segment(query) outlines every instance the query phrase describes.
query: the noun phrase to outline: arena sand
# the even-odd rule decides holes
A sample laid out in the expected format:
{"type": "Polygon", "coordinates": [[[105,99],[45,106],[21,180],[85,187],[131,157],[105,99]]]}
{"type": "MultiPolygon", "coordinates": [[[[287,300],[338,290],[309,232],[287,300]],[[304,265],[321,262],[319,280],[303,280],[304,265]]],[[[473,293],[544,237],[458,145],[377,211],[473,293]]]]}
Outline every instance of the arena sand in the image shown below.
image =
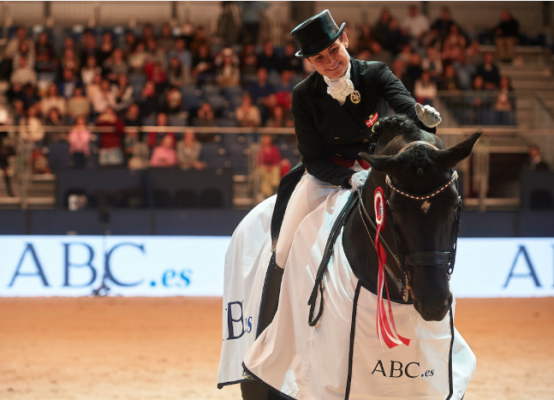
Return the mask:
{"type": "MultiPolygon", "coordinates": [[[[18,400],[111,399],[174,399],[187,400],[215,399],[240,400],[238,385],[217,390],[216,380],[221,340],[221,298],[120,298],[0,298],[0,399],[18,400]]],[[[554,398],[554,348],[550,339],[554,329],[554,298],[538,299],[458,299],[455,324],[477,355],[477,370],[466,395],[465,400],[550,400],[554,398]]]]}

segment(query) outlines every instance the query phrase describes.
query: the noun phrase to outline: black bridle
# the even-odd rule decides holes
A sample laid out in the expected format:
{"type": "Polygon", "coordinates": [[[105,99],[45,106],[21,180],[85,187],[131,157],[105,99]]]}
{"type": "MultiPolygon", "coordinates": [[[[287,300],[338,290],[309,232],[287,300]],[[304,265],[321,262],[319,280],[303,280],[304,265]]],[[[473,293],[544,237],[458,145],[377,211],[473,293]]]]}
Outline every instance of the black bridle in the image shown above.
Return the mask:
{"type": "MultiPolygon", "coordinates": [[[[421,252],[405,253],[398,234],[399,230],[394,214],[394,210],[390,207],[389,199],[391,194],[390,190],[408,198],[418,201],[423,201],[436,196],[456,182],[456,189],[458,192],[458,186],[457,181],[458,175],[456,171],[452,169],[451,177],[447,182],[436,189],[424,195],[413,194],[396,188],[387,174],[386,179],[386,186],[385,190],[386,204],[386,211],[393,224],[392,229],[397,251],[397,257],[394,257],[401,272],[404,272],[405,285],[402,284],[402,280],[396,277],[393,271],[386,267],[387,272],[402,292],[403,300],[408,302],[411,288],[408,266],[431,266],[448,265],[449,267],[447,272],[449,281],[453,272],[456,258],[457,242],[462,205],[462,199],[458,195],[458,202],[456,208],[452,234],[450,240],[450,251],[446,252],[433,251],[429,252],[421,252]]],[[[365,220],[364,215],[375,230],[376,232],[376,227],[364,206],[361,188],[359,188],[358,193],[360,201],[359,205],[361,217],[371,241],[373,241],[365,220]]],[[[427,145],[436,149],[434,146],[426,142],[419,142],[412,142],[400,150],[399,154],[414,145],[419,143],[427,145]]],[[[381,242],[388,251],[394,255],[383,237],[381,235],[381,242]]]]}

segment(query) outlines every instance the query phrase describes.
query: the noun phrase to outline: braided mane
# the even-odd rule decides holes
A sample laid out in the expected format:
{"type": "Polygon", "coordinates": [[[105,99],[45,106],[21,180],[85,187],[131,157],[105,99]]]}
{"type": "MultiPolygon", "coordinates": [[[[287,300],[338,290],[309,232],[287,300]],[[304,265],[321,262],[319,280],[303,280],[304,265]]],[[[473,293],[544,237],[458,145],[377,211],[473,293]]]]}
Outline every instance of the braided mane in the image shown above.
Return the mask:
{"type": "MultiPolygon", "coordinates": [[[[423,139],[423,135],[421,131],[414,121],[404,114],[398,114],[385,117],[379,121],[378,125],[374,126],[370,140],[371,144],[369,150],[370,154],[374,154],[377,143],[382,135],[391,132],[397,135],[402,135],[409,142],[423,139]]],[[[416,171],[418,175],[422,175],[427,168],[434,163],[429,156],[430,147],[418,143],[406,152],[407,156],[405,160],[406,165],[416,171]]]]}

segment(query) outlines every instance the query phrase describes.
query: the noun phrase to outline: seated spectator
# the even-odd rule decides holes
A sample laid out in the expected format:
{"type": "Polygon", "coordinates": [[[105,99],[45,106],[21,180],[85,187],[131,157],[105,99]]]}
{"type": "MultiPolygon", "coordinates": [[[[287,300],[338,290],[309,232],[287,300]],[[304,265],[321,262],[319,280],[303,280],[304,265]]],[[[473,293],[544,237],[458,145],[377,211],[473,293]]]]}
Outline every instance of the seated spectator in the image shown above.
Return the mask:
{"type": "Polygon", "coordinates": [[[371,50],[372,44],[377,41],[374,35],[373,35],[371,27],[367,24],[362,24],[360,28],[359,32],[357,36],[357,45],[355,49],[359,53],[365,50],[371,50]]]}
{"type": "Polygon", "coordinates": [[[151,116],[158,111],[158,98],[156,97],[155,84],[151,81],[147,81],[143,88],[139,102],[140,109],[140,113],[143,118],[147,118],[151,116]]]}
{"type": "Polygon", "coordinates": [[[96,47],[96,38],[93,33],[89,30],[85,30],[83,38],[84,47],[82,49],[80,58],[85,61],[91,56],[95,58],[96,65],[99,65],[97,59],[98,51],[96,47]]]}
{"type": "Polygon", "coordinates": [[[124,125],[127,127],[135,127],[142,126],[142,122],[139,113],[139,106],[136,104],[131,104],[128,109],[125,116],[124,121],[124,125]]]}
{"type": "Polygon", "coordinates": [[[509,77],[501,77],[500,82],[500,90],[496,98],[494,109],[497,111],[514,111],[515,108],[513,103],[511,83],[509,77]]]}
{"type": "Polygon", "coordinates": [[[274,71],[280,74],[281,70],[280,60],[274,52],[272,41],[266,40],[263,45],[263,49],[262,53],[258,55],[258,66],[266,69],[270,73],[274,71]]]}
{"type": "Polygon", "coordinates": [[[92,102],[93,106],[94,112],[98,114],[102,114],[109,108],[113,110],[116,105],[116,101],[114,93],[110,89],[110,84],[108,80],[105,79],[101,81],[100,90],[96,93],[92,102]]]}
{"type": "Polygon", "coordinates": [[[394,61],[391,69],[394,75],[404,84],[406,84],[407,80],[406,72],[406,67],[403,61],[402,60],[397,58],[394,61]]]}
{"type": "Polygon", "coordinates": [[[129,68],[124,59],[123,51],[117,47],[113,52],[111,56],[103,63],[103,68],[106,74],[106,77],[110,82],[115,83],[118,79],[121,74],[128,74],[129,68]]]}
{"type": "Polygon", "coordinates": [[[407,85],[406,88],[410,93],[414,93],[414,86],[416,81],[420,78],[422,73],[421,62],[421,56],[417,53],[413,53],[407,66],[406,71],[406,81],[407,85]]]}
{"type": "Polygon", "coordinates": [[[111,90],[114,96],[115,100],[114,110],[117,112],[124,113],[133,101],[133,88],[128,82],[127,75],[124,73],[120,73],[118,77],[117,82],[111,86],[111,90]]]}
{"type": "Polygon", "coordinates": [[[281,176],[281,168],[280,164],[281,160],[281,155],[277,146],[273,144],[271,135],[263,135],[260,141],[261,145],[257,160],[258,168],[258,172],[260,176],[260,188],[263,198],[267,198],[275,194],[280,182],[281,176]]]}
{"type": "Polygon", "coordinates": [[[490,98],[484,95],[483,90],[484,92],[484,81],[482,77],[478,75],[473,78],[472,91],[471,95],[466,100],[470,106],[474,109],[487,108],[490,106],[490,98]]]}
{"type": "Polygon", "coordinates": [[[397,18],[391,18],[389,25],[389,32],[387,37],[387,41],[385,45],[386,49],[392,52],[393,56],[397,54],[401,51],[404,46],[408,44],[408,39],[402,32],[399,26],[397,18]]]}
{"type": "Polygon", "coordinates": [[[170,134],[166,134],[161,141],[160,145],[154,148],[150,162],[150,167],[172,167],[177,165],[177,157],[176,152],[174,148],[174,139],[170,134]]]}
{"type": "Polygon", "coordinates": [[[136,46],[128,58],[129,72],[131,74],[142,74],[148,58],[147,54],[145,51],[145,46],[143,42],[138,42],[136,46]]]}
{"type": "Polygon", "coordinates": [[[410,36],[417,42],[421,39],[422,35],[429,30],[430,27],[428,19],[425,15],[419,13],[416,5],[410,5],[408,15],[403,19],[401,23],[401,27],[406,29],[410,36]]]}
{"type": "MultiPolygon", "coordinates": [[[[200,47],[207,46],[207,52],[210,53],[209,42],[206,32],[203,26],[198,26],[196,30],[190,43],[189,47],[193,55],[193,59],[200,51],[200,47]]],[[[189,36],[192,35],[193,28],[189,29],[189,36]]]]}
{"type": "Polygon", "coordinates": [[[240,82],[240,72],[238,66],[238,59],[230,48],[225,48],[214,62],[218,67],[216,77],[216,81],[220,89],[228,87],[232,87],[239,86],[240,82]],[[221,61],[217,59],[220,57],[221,61]]]}
{"type": "Polygon", "coordinates": [[[77,78],[73,70],[69,69],[65,69],[63,72],[63,81],[59,83],[58,87],[58,91],[61,95],[67,99],[73,96],[76,88],[82,86],[81,82],[77,78]]]}
{"type": "Polygon", "coordinates": [[[447,36],[450,32],[451,27],[455,22],[450,15],[450,11],[448,7],[443,7],[441,11],[441,16],[435,21],[431,27],[431,29],[437,29],[442,42],[447,36]]]}
{"type": "Polygon", "coordinates": [[[444,71],[443,77],[439,84],[439,89],[452,92],[458,92],[460,88],[458,77],[455,68],[451,65],[447,65],[444,71]]]}
{"type": "Polygon", "coordinates": [[[55,72],[56,70],[57,61],[55,55],[53,46],[49,43],[47,33],[45,32],[41,32],[38,37],[37,42],[35,48],[35,69],[38,73],[45,72],[55,72]]]}
{"type": "Polygon", "coordinates": [[[438,82],[442,73],[443,69],[442,63],[439,55],[434,46],[427,47],[427,53],[426,57],[422,61],[422,70],[429,72],[431,78],[435,83],[438,82]]]}
{"type": "MultiPolygon", "coordinates": [[[[254,44],[250,43],[250,44],[245,45],[242,51],[239,55],[240,71],[243,78],[246,82],[254,82],[255,78],[258,68],[258,62],[254,44]]],[[[297,57],[294,58],[298,59],[297,57]]]]}
{"type": "Polygon", "coordinates": [[[113,40],[112,36],[110,32],[104,32],[102,35],[101,42],[98,51],[96,52],[97,64],[103,66],[105,61],[111,56],[114,50],[113,40]]]}
{"type": "Polygon", "coordinates": [[[133,141],[132,152],[130,159],[128,161],[128,167],[132,170],[139,170],[148,168],[149,164],[149,155],[150,151],[148,145],[144,142],[143,137],[143,132],[134,132],[137,136],[136,140],[133,141]]]}
{"type": "Polygon", "coordinates": [[[424,105],[429,105],[433,106],[433,101],[436,97],[437,93],[437,88],[436,83],[431,80],[430,72],[426,71],[423,71],[420,79],[416,80],[415,85],[414,92],[414,96],[417,102],[424,105]]]}
{"type": "Polygon", "coordinates": [[[475,67],[471,63],[469,58],[465,52],[460,51],[456,60],[452,64],[456,70],[458,77],[460,88],[463,90],[470,90],[472,82],[472,78],[475,73],[475,67]]]}
{"type": "Polygon", "coordinates": [[[30,106],[26,107],[25,108],[23,100],[18,99],[13,101],[13,107],[14,109],[12,114],[13,120],[13,124],[15,125],[19,125],[21,120],[25,118],[25,113],[26,115],[25,109],[28,109],[34,105],[28,105],[30,106]]]}
{"type": "Polygon", "coordinates": [[[190,71],[190,68],[186,67],[182,65],[177,57],[171,57],[170,59],[168,71],[168,81],[169,85],[174,86],[180,87],[186,85],[192,84],[192,79],[190,71]]]}
{"type": "Polygon", "coordinates": [[[175,40],[172,33],[170,24],[165,22],[162,26],[162,29],[160,37],[157,42],[157,47],[166,54],[175,47],[175,40]]]}
{"type": "Polygon", "coordinates": [[[124,54],[124,58],[127,59],[135,48],[138,42],[135,33],[131,31],[129,31],[125,33],[125,37],[123,47],[122,45],[122,50],[124,54]]]}
{"type": "Polygon", "coordinates": [[[293,119],[289,118],[285,118],[285,113],[282,107],[278,106],[273,108],[273,116],[268,119],[266,123],[266,127],[271,128],[279,128],[294,127],[294,123],[293,119]]]}
{"type": "Polygon", "coordinates": [[[242,127],[259,127],[261,123],[261,119],[260,112],[258,108],[252,104],[252,100],[248,94],[245,94],[243,97],[242,105],[236,109],[236,117],[238,125],[242,127]]]}
{"type": "Polygon", "coordinates": [[[190,72],[192,65],[192,55],[190,51],[186,49],[186,41],[182,38],[178,38],[175,43],[175,48],[170,51],[167,56],[168,60],[168,66],[170,63],[171,58],[176,58],[182,66],[190,72]]]}
{"type": "Polygon", "coordinates": [[[370,61],[376,61],[385,63],[388,66],[392,65],[392,61],[393,59],[392,54],[388,50],[384,50],[381,44],[377,41],[373,41],[370,46],[368,53],[367,60],[370,61]]]}
{"type": "Polygon", "coordinates": [[[482,63],[483,58],[481,54],[479,42],[477,40],[473,40],[470,45],[465,51],[469,59],[471,64],[476,67],[482,63]]]}
{"type": "Polygon", "coordinates": [[[114,132],[104,132],[100,133],[99,165],[103,166],[120,165],[123,163],[122,143],[122,137],[124,137],[124,125],[118,118],[114,110],[108,106],[98,118],[95,126],[102,127],[110,127],[114,129],[114,132]]]}
{"type": "Polygon", "coordinates": [[[201,154],[202,148],[202,144],[197,140],[194,131],[186,131],[182,140],[177,143],[177,157],[180,168],[185,169],[189,169],[193,168],[197,170],[201,170],[205,167],[205,163],[199,160],[201,154]]]}
{"type": "Polygon", "coordinates": [[[193,57],[193,64],[192,75],[196,80],[198,84],[203,84],[207,82],[212,82],[215,78],[214,60],[209,53],[209,48],[207,44],[202,44],[204,45],[199,46],[197,55],[193,57]]]}
{"type": "Polygon", "coordinates": [[[66,111],[66,100],[61,96],[59,96],[57,86],[53,83],[51,83],[48,88],[47,97],[43,98],[41,102],[41,112],[44,118],[48,115],[51,108],[57,108],[61,115],[65,115],[66,111]]]}
{"type": "Polygon", "coordinates": [[[530,163],[530,170],[533,171],[546,171],[546,172],[550,171],[550,167],[548,165],[542,158],[541,153],[537,145],[533,145],[529,147],[530,163]]]}
{"type": "Polygon", "coordinates": [[[26,60],[26,64],[29,68],[34,69],[35,59],[35,53],[30,49],[27,41],[23,41],[19,44],[17,52],[13,55],[13,68],[15,69],[19,67],[19,60],[23,58],[26,60]]]}
{"type": "Polygon", "coordinates": [[[163,108],[164,113],[172,115],[177,114],[181,112],[183,108],[183,101],[181,92],[177,88],[173,88],[169,90],[166,96],[163,108]]]}
{"type": "Polygon", "coordinates": [[[85,168],[87,161],[90,156],[90,142],[92,136],[86,125],[86,119],[82,116],[76,117],[76,124],[69,133],[68,140],[70,146],[69,153],[74,168],[85,168]]]}
{"type": "Polygon", "coordinates": [[[196,126],[205,127],[212,127],[216,126],[215,118],[214,117],[214,113],[211,106],[208,102],[204,102],[198,110],[198,116],[196,119],[196,126]]]}
{"type": "Polygon", "coordinates": [[[86,96],[91,103],[91,105],[95,98],[98,92],[99,94],[101,90],[101,88],[102,78],[100,73],[99,73],[94,76],[92,83],[88,84],[86,87],[86,96]]]}
{"type": "Polygon", "coordinates": [[[256,104],[261,105],[263,100],[268,96],[275,93],[275,89],[268,81],[268,74],[266,68],[259,68],[256,75],[257,81],[251,84],[248,91],[252,99],[256,104]]]}
{"type": "Polygon", "coordinates": [[[59,72],[58,76],[62,75],[64,70],[69,69],[73,71],[76,76],[79,72],[80,68],[80,61],[75,52],[72,48],[66,48],[62,56],[59,61],[59,72]]]}
{"type": "Polygon", "coordinates": [[[23,86],[22,93],[17,97],[24,102],[24,108],[27,109],[32,105],[34,105],[40,102],[40,99],[37,94],[36,91],[35,87],[31,84],[26,84],[28,85],[23,86]]]}
{"type": "Polygon", "coordinates": [[[499,70],[494,61],[494,57],[491,52],[487,52],[484,56],[484,63],[477,68],[476,74],[483,77],[484,83],[484,88],[488,90],[493,90],[497,88],[500,80],[500,75],[499,70]]]}
{"type": "Polygon", "coordinates": [[[37,81],[36,73],[32,68],[28,66],[26,58],[22,57],[18,59],[18,66],[12,72],[10,80],[12,84],[18,84],[23,85],[28,84],[35,85],[37,81]]]}
{"type": "Polygon", "coordinates": [[[444,40],[443,47],[458,47],[464,50],[467,44],[465,37],[460,33],[460,29],[456,23],[453,23],[450,27],[449,33],[444,40]]]}
{"type": "Polygon", "coordinates": [[[167,86],[167,77],[161,65],[157,62],[153,63],[148,63],[145,67],[145,72],[148,80],[154,83],[155,87],[156,94],[159,95],[164,92],[167,86]]]}
{"type": "Polygon", "coordinates": [[[74,97],[70,98],[67,104],[67,112],[70,117],[75,119],[81,117],[88,118],[90,111],[90,102],[87,98],[83,96],[83,87],[76,87],[75,90],[74,97]]]}
{"type": "Polygon", "coordinates": [[[155,39],[154,30],[152,24],[148,23],[144,26],[144,27],[142,35],[141,40],[145,41],[151,39],[155,39]]]}
{"type": "Polygon", "coordinates": [[[519,42],[519,22],[513,17],[508,9],[503,9],[501,13],[501,20],[495,30],[495,39],[499,57],[502,62],[512,62],[514,55],[514,46],[519,42]]]}
{"type": "MultiPolygon", "coordinates": [[[[65,125],[64,121],[61,116],[57,108],[51,108],[48,113],[47,117],[45,119],[45,126],[52,127],[61,127],[65,125]]],[[[59,130],[49,131],[46,135],[48,143],[53,143],[60,142],[67,139],[67,132],[63,132],[59,130]]]]}
{"type": "Polygon", "coordinates": [[[295,44],[292,42],[288,42],[285,46],[285,54],[283,62],[283,69],[286,70],[292,71],[296,74],[294,75],[303,73],[303,67],[301,59],[295,56],[296,50],[295,44]]]}
{"type": "Polygon", "coordinates": [[[380,42],[382,46],[388,49],[388,37],[390,30],[389,26],[392,18],[390,11],[387,7],[383,7],[381,11],[380,15],[375,25],[373,32],[376,40],[380,42]]]}
{"type": "MultiPolygon", "coordinates": [[[[148,144],[150,148],[154,148],[154,147],[159,145],[162,139],[166,136],[170,136],[174,139],[175,137],[174,132],[168,132],[162,131],[164,132],[150,132],[148,138],[148,144]]],[[[163,113],[158,113],[156,120],[156,126],[161,127],[168,127],[168,120],[167,115],[163,113]]],[[[172,143],[176,142],[173,139],[172,143]]]]}
{"type": "Polygon", "coordinates": [[[20,118],[19,129],[19,140],[24,142],[36,144],[40,146],[44,143],[45,136],[45,132],[41,120],[37,116],[37,106],[32,106],[27,110],[26,117],[20,118]]]}
{"type": "Polygon", "coordinates": [[[12,60],[14,56],[17,52],[22,42],[26,42],[29,50],[34,54],[34,45],[32,40],[27,37],[27,29],[23,26],[19,26],[16,31],[15,36],[11,38],[8,42],[4,51],[4,58],[8,60],[12,60]]]}
{"type": "Polygon", "coordinates": [[[152,68],[148,66],[156,64],[165,72],[167,66],[166,53],[161,49],[157,47],[156,40],[153,38],[149,38],[151,39],[146,40],[146,63],[145,68],[152,68]]]}

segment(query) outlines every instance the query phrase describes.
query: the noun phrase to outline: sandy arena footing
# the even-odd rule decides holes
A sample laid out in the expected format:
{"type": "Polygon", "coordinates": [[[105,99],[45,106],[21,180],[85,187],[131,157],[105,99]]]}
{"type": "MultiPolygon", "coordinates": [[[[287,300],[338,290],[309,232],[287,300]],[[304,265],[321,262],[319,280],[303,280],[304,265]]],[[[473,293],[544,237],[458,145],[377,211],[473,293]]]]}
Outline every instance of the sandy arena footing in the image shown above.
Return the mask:
{"type": "MultiPolygon", "coordinates": [[[[221,346],[221,298],[108,298],[0,298],[0,400],[53,400],[76,399],[90,400],[133,399],[196,400],[203,399],[240,400],[240,389],[236,386],[216,389],[216,378],[221,346]]],[[[457,299],[456,325],[477,356],[477,370],[464,400],[550,400],[554,398],[554,349],[549,338],[554,329],[554,298],[530,299],[457,299]]]]}

